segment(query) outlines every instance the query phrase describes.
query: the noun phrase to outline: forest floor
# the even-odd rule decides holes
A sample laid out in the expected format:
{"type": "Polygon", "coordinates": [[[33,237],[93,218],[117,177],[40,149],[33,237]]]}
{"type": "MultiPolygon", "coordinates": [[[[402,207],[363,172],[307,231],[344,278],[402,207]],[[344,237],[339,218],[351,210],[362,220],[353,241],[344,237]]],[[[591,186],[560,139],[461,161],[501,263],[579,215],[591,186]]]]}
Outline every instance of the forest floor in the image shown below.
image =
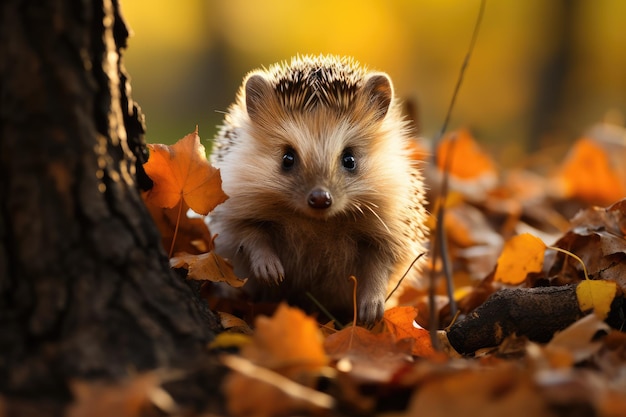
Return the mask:
{"type": "MultiPolygon", "coordinates": [[[[218,383],[220,404],[188,399],[192,394],[168,389],[172,381],[189,379],[188,371],[161,370],[137,374],[113,385],[75,380],[71,385],[75,399],[65,410],[66,416],[285,416],[289,415],[388,416],[626,416],[626,345],[624,293],[626,286],[626,133],[621,126],[597,125],[580,137],[562,160],[546,164],[544,157],[530,158],[519,168],[501,170],[468,131],[461,130],[446,136],[437,149],[438,161],[431,163],[417,147],[415,159],[422,159],[429,192],[432,236],[437,236],[435,216],[443,206],[445,215],[446,254],[450,261],[458,315],[449,301],[440,257],[430,262],[425,275],[435,281],[435,322],[431,317],[428,289],[404,285],[400,305],[386,310],[383,320],[371,329],[348,325],[342,328],[310,317],[288,305],[263,306],[215,298],[210,292],[203,292],[213,308],[219,310],[225,330],[207,348],[208,355],[218,359],[223,377],[218,383]],[[440,196],[443,169],[449,173],[449,189],[445,201],[440,196]],[[454,155],[445,162],[454,139],[454,155]]],[[[223,200],[212,170],[200,167],[194,183],[171,184],[180,201],[167,201],[167,193],[145,198],[160,229],[173,266],[188,269],[188,279],[205,280],[229,279],[235,287],[245,283],[228,274],[228,265],[212,253],[212,237],[201,218],[179,216],[188,207],[204,215],[223,200]],[[210,203],[194,196],[199,186],[209,184],[210,203]]],[[[196,132],[181,141],[191,155],[203,154],[196,132]]],[[[152,153],[166,161],[169,147],[152,144],[152,153]]],[[[185,163],[204,165],[203,157],[189,157],[185,163]]],[[[146,169],[157,185],[160,174],[146,169]]]]}

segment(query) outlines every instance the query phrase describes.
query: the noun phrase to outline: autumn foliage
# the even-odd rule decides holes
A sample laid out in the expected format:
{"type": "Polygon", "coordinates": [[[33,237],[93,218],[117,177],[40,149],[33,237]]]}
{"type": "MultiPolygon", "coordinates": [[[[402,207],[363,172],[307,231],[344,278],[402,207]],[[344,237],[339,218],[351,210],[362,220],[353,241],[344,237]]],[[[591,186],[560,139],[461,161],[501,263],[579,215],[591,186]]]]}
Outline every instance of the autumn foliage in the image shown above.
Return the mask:
{"type": "MultiPolygon", "coordinates": [[[[548,179],[526,170],[515,169],[502,173],[487,152],[483,151],[467,129],[449,134],[434,151],[436,163],[431,166],[420,143],[413,154],[425,164],[425,173],[436,193],[437,183],[447,167],[451,188],[445,207],[449,254],[453,261],[455,296],[461,315],[450,317],[440,263],[433,263],[438,318],[443,327],[433,339],[429,333],[428,300],[426,290],[404,285],[400,299],[404,305],[388,308],[381,323],[370,329],[349,325],[343,328],[284,304],[271,307],[249,305],[244,313],[238,300],[216,302],[210,290],[202,292],[213,305],[241,315],[241,319],[222,311],[224,330],[210,348],[239,352],[222,357],[231,372],[223,384],[228,413],[239,416],[250,415],[329,414],[340,406],[355,413],[375,413],[390,398],[412,392],[405,409],[397,409],[408,415],[450,415],[454,413],[474,415],[516,414],[517,409],[548,416],[552,407],[571,401],[582,401],[599,415],[619,415],[626,410],[626,386],[606,370],[612,365],[626,371],[626,335],[620,330],[624,324],[623,294],[626,289],[626,199],[626,178],[614,155],[625,150],[604,144],[602,137],[582,137],[548,179]],[[469,325],[478,330],[463,337],[479,343],[469,351],[447,335],[457,337],[469,325]],[[524,311],[540,295],[548,300],[569,300],[560,306],[532,307],[534,311],[524,311]],[[555,384],[536,378],[540,375],[560,375],[563,369],[570,370],[563,381],[555,384]],[[588,392],[581,398],[573,398],[567,388],[576,383],[588,392]],[[583,374],[594,371],[601,384],[589,385],[583,374]],[[330,379],[333,389],[319,390],[319,379],[330,379]],[[578,371],[576,367],[589,362],[595,370],[578,371]],[[569,221],[567,209],[583,209],[569,221]],[[599,202],[615,202],[606,208],[592,206],[599,202]],[[538,322],[523,323],[524,314],[538,322]],[[360,389],[365,386],[373,387],[367,396],[360,389]],[[505,315],[499,303],[512,310],[505,315]],[[493,328],[500,328],[500,334],[494,339],[493,328]],[[461,357],[481,359],[456,362],[461,357]],[[256,315],[254,311],[268,311],[267,315],[256,315]],[[561,315],[553,312],[570,307],[561,315]]],[[[245,277],[235,277],[229,263],[213,252],[212,236],[203,217],[227,197],[221,192],[219,172],[209,165],[196,130],[172,146],[150,145],[151,157],[145,169],[156,185],[144,197],[162,234],[165,249],[171,252],[171,266],[186,270],[188,279],[210,282],[227,281],[234,287],[245,285],[245,277]]],[[[87,395],[92,388],[76,387],[87,395]]],[[[153,380],[145,376],[146,390],[153,380]]]]}

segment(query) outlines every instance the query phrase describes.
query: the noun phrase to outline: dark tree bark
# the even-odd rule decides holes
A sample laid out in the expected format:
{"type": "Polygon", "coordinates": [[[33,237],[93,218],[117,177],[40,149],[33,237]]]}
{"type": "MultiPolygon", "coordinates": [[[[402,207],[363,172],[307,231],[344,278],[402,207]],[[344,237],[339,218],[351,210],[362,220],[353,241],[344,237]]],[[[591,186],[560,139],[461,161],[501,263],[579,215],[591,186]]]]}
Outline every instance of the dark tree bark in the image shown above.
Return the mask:
{"type": "Polygon", "coordinates": [[[142,114],[132,100],[120,54],[128,34],[116,0],[2,0],[0,12],[0,391],[10,394],[68,396],[66,381],[71,377],[93,377],[118,378],[138,370],[181,365],[200,355],[218,326],[215,317],[187,284],[171,271],[156,230],[138,192],[135,168],[136,157],[144,155],[142,114]]]}

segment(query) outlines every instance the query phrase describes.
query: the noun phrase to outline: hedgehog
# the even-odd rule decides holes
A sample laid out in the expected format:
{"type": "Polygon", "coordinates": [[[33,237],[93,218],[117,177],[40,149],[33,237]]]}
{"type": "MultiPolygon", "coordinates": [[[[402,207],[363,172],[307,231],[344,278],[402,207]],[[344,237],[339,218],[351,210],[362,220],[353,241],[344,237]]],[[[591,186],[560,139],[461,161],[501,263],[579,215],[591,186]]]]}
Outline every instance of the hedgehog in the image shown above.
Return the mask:
{"type": "Polygon", "coordinates": [[[351,321],[355,307],[359,323],[371,325],[382,317],[389,292],[415,263],[408,276],[418,277],[424,261],[413,262],[424,252],[426,233],[425,188],[418,163],[411,157],[411,133],[408,122],[404,120],[389,77],[386,73],[370,71],[352,58],[333,56],[298,56],[287,62],[250,72],[246,77],[213,142],[211,161],[221,172],[224,190],[230,198],[211,213],[210,224],[217,253],[230,260],[237,276],[250,278],[244,287],[254,301],[285,302],[313,313],[321,306],[338,320],[351,321]],[[356,284],[356,307],[353,298],[355,280],[356,284]]]}

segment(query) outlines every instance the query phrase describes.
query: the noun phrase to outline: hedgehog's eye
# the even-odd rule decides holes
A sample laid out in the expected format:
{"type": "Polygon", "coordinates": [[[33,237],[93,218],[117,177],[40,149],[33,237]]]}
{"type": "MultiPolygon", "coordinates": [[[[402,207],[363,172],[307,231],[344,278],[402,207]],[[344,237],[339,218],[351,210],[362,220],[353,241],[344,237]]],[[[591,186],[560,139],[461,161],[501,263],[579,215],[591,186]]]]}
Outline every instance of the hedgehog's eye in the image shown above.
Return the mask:
{"type": "Polygon", "coordinates": [[[296,161],[296,154],[294,150],[290,148],[289,148],[287,149],[286,149],[282,157],[282,168],[285,170],[290,170],[294,165],[296,161]]]}
{"type": "Polygon", "coordinates": [[[356,168],[356,159],[350,149],[346,149],[343,153],[341,159],[342,166],[347,170],[350,171],[354,171],[356,168]]]}

